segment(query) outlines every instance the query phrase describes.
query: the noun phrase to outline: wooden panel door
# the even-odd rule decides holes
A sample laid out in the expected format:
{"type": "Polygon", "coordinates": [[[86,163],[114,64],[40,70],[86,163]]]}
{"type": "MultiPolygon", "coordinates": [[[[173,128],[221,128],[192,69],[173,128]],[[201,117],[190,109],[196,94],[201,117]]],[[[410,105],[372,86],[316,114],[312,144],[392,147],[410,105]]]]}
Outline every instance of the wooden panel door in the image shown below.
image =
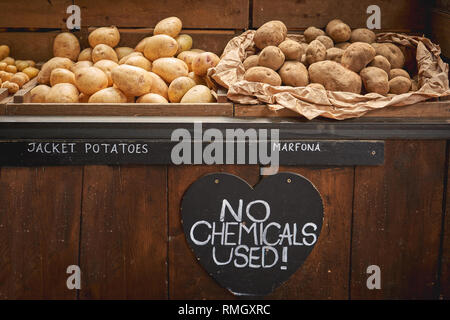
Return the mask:
{"type": "Polygon", "coordinates": [[[82,178],[82,167],[63,167],[0,168],[0,299],[76,299],[76,290],[69,290],[66,285],[66,281],[69,276],[66,272],[68,266],[79,264],[79,244],[82,178]]]}
{"type": "Polygon", "coordinates": [[[79,298],[86,299],[167,299],[167,269],[166,265],[167,249],[167,207],[166,188],[167,168],[162,166],[86,166],[84,170],[82,220],[80,245],[82,278],[82,287],[79,298]]]}
{"type": "Polygon", "coordinates": [[[445,141],[387,141],[385,148],[385,165],[376,167],[356,167],[355,179],[354,212],[353,222],[352,247],[351,299],[430,299],[435,297],[434,292],[437,285],[438,263],[441,230],[444,170],[445,166],[445,141]],[[369,275],[365,272],[370,265],[378,265],[381,270],[381,290],[369,290],[365,284],[369,275]]]}

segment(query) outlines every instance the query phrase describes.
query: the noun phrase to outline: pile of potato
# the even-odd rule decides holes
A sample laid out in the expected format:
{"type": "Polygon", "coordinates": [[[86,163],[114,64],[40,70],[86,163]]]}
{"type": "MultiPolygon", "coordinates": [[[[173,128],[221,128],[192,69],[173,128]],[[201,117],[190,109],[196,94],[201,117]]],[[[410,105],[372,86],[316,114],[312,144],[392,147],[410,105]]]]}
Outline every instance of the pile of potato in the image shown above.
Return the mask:
{"type": "Polygon", "coordinates": [[[304,31],[304,41],[295,41],[287,38],[287,29],[282,21],[270,21],[261,26],[254,35],[255,50],[248,52],[243,64],[245,71],[244,79],[249,81],[265,83],[276,86],[283,85],[297,87],[309,86],[334,91],[340,91],[356,93],[400,94],[418,90],[417,74],[413,79],[407,71],[403,69],[405,65],[405,54],[399,47],[391,43],[376,43],[376,34],[369,29],[361,28],[352,30],[349,26],[339,19],[328,22],[325,31],[312,26],[304,31]]]}
{"type": "Polygon", "coordinates": [[[7,88],[9,93],[12,94],[16,93],[22,86],[38,75],[39,71],[35,66],[35,62],[31,60],[16,60],[10,56],[10,50],[9,46],[5,45],[0,45],[0,82],[1,88],[7,88]]]}
{"type": "Polygon", "coordinates": [[[211,83],[206,77],[206,73],[209,68],[216,66],[220,59],[216,54],[197,49],[192,49],[192,38],[188,35],[180,33],[182,29],[182,21],[176,17],[170,17],[161,21],[156,25],[152,36],[147,37],[140,41],[135,48],[127,47],[117,47],[120,40],[120,33],[116,27],[101,27],[91,32],[88,37],[90,47],[81,51],[78,39],[72,33],[61,33],[55,38],[53,46],[54,57],[44,64],[38,76],[39,85],[31,90],[31,102],[40,103],[75,103],[79,102],[98,103],[209,103],[215,101],[210,88],[211,83]]]}

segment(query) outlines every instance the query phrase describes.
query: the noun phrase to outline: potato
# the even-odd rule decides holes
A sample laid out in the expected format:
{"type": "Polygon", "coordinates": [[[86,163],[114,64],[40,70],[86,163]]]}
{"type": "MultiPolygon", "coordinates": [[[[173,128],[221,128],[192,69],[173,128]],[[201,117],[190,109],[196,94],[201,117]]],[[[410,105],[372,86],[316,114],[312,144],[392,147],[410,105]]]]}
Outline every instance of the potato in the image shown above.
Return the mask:
{"type": "Polygon", "coordinates": [[[402,76],[398,76],[389,81],[389,92],[393,94],[401,94],[409,92],[411,87],[411,80],[408,78],[402,76]]]}
{"type": "Polygon", "coordinates": [[[178,45],[178,49],[176,53],[176,55],[180,54],[181,52],[188,51],[192,48],[193,41],[192,37],[186,34],[180,34],[182,35],[178,35],[175,39],[178,45]]]}
{"type": "Polygon", "coordinates": [[[308,27],[304,32],[305,39],[307,43],[309,43],[316,39],[319,35],[320,36],[326,35],[324,31],[315,27],[311,26],[312,27],[308,27]]]}
{"type": "Polygon", "coordinates": [[[207,73],[208,69],[214,67],[219,63],[220,59],[217,55],[211,52],[206,52],[196,55],[192,63],[192,71],[196,74],[200,76],[205,76],[207,73]]]}
{"type": "Polygon", "coordinates": [[[190,78],[186,76],[187,77],[179,77],[172,81],[168,89],[168,91],[169,101],[173,103],[177,103],[181,101],[186,92],[196,85],[196,83],[190,78]]]}
{"type": "Polygon", "coordinates": [[[189,71],[192,71],[192,63],[194,59],[199,53],[200,52],[188,51],[184,51],[179,54],[178,54],[177,58],[182,60],[187,64],[189,71]]]}
{"type": "Polygon", "coordinates": [[[258,66],[257,67],[253,67],[247,70],[244,75],[244,79],[251,82],[260,82],[269,84],[275,86],[280,86],[282,82],[282,80],[278,73],[277,73],[273,70],[269,68],[258,66]]]}
{"type": "Polygon", "coordinates": [[[351,43],[358,42],[370,43],[369,44],[376,42],[376,36],[374,32],[373,31],[366,28],[357,28],[359,29],[354,29],[351,33],[350,41],[351,43]]]}
{"type": "Polygon", "coordinates": [[[130,47],[118,47],[114,49],[116,53],[119,60],[121,59],[129,54],[134,52],[134,49],[130,47]]]}
{"type": "Polygon", "coordinates": [[[326,58],[326,48],[321,42],[317,40],[313,40],[308,46],[308,47],[306,51],[306,61],[308,64],[312,64],[316,62],[325,60],[326,58]]]}
{"type": "Polygon", "coordinates": [[[376,55],[380,55],[385,57],[389,62],[391,66],[392,69],[403,68],[405,62],[405,58],[403,53],[402,52],[399,47],[398,48],[395,44],[389,43],[371,43],[372,47],[376,50],[376,55]]]}
{"type": "Polygon", "coordinates": [[[8,65],[6,62],[0,62],[0,71],[4,71],[8,65]]]}
{"type": "Polygon", "coordinates": [[[38,74],[39,73],[39,69],[30,66],[30,67],[25,68],[22,72],[26,74],[27,74],[27,76],[31,79],[35,78],[38,74]]]}
{"type": "Polygon", "coordinates": [[[22,71],[26,68],[30,66],[29,65],[28,62],[24,61],[19,61],[19,63],[16,59],[16,67],[18,71],[22,71]]]}
{"type": "Polygon", "coordinates": [[[71,33],[67,32],[64,32],[57,35],[54,40],[53,45],[53,55],[56,57],[63,57],[71,59],[72,61],[76,61],[80,53],[80,45],[79,41],[77,37],[71,33]]]}
{"type": "Polygon", "coordinates": [[[383,70],[379,68],[375,67],[368,67],[361,70],[360,75],[363,82],[365,88],[368,93],[377,93],[381,95],[387,95],[389,91],[389,83],[388,74],[383,70]]]}
{"type": "Polygon", "coordinates": [[[321,61],[310,65],[308,70],[309,72],[310,82],[319,83],[323,85],[327,90],[334,91],[338,91],[358,93],[358,95],[361,91],[362,82],[360,76],[356,73],[344,67],[340,64],[336,62],[332,61],[321,61]]]}
{"type": "Polygon", "coordinates": [[[284,55],[286,60],[291,60],[300,61],[302,56],[305,52],[304,48],[301,44],[296,41],[290,39],[286,39],[278,46],[284,55]]]}
{"type": "Polygon", "coordinates": [[[12,73],[16,73],[17,71],[17,67],[14,65],[7,65],[5,69],[6,72],[12,73]]]}
{"type": "Polygon", "coordinates": [[[167,100],[169,99],[168,94],[168,86],[164,80],[158,75],[152,72],[149,72],[150,75],[152,79],[152,86],[150,90],[150,93],[154,93],[159,95],[163,97],[167,100]]]}
{"type": "Polygon", "coordinates": [[[147,71],[141,68],[123,64],[125,65],[120,65],[111,71],[113,83],[128,97],[133,96],[140,96],[150,92],[151,87],[153,82],[152,77],[147,71]]]}
{"type": "Polygon", "coordinates": [[[275,21],[270,21],[264,24],[256,31],[253,39],[255,44],[257,48],[262,49],[268,46],[277,46],[283,42],[286,38],[287,34],[287,28],[283,22],[274,20],[275,21]]]}
{"type": "Polygon", "coordinates": [[[20,88],[29,81],[30,81],[30,79],[27,74],[26,74],[22,72],[17,72],[19,73],[14,74],[9,81],[18,84],[20,88]]]}
{"type": "Polygon", "coordinates": [[[277,71],[283,64],[285,60],[285,57],[283,53],[280,48],[273,46],[266,46],[261,52],[259,56],[258,63],[259,66],[270,68],[273,70],[277,71]]]}
{"type": "Polygon", "coordinates": [[[113,48],[107,45],[103,44],[97,44],[92,51],[92,59],[93,63],[95,63],[101,60],[109,60],[113,61],[117,63],[118,62],[118,58],[116,53],[113,48]]]}
{"type": "Polygon", "coordinates": [[[46,97],[46,103],[77,103],[79,100],[79,92],[76,87],[72,84],[68,83],[59,83],[52,87],[49,91],[46,97]]]}
{"type": "Polygon", "coordinates": [[[151,37],[146,37],[140,41],[136,46],[134,50],[136,51],[134,52],[138,52],[143,53],[145,48],[145,46],[147,42],[150,38],[153,38],[151,37]]]}
{"type": "Polygon", "coordinates": [[[132,57],[144,57],[144,55],[140,52],[135,52],[131,53],[123,57],[119,60],[119,64],[125,64],[127,60],[131,58],[132,57]]]}
{"type": "Polygon", "coordinates": [[[78,61],[92,61],[92,48],[87,48],[83,50],[82,50],[79,55],[78,57],[78,61]]]}
{"type": "Polygon", "coordinates": [[[25,62],[27,62],[30,67],[35,67],[36,63],[32,60],[25,60],[25,62]]]}
{"type": "Polygon", "coordinates": [[[405,77],[409,79],[410,79],[410,76],[406,70],[400,69],[396,68],[398,69],[391,69],[389,73],[389,80],[391,80],[396,77],[401,76],[405,77]]]}
{"type": "Polygon", "coordinates": [[[194,49],[196,48],[192,49],[189,51],[200,53],[207,52],[205,50],[199,49],[194,49]]]}
{"type": "Polygon", "coordinates": [[[157,23],[154,29],[154,35],[167,35],[173,38],[176,38],[181,31],[182,29],[182,22],[179,18],[175,17],[170,17],[164,19],[157,23]]]}
{"type": "Polygon", "coordinates": [[[187,91],[183,97],[180,102],[183,103],[213,103],[215,100],[209,88],[205,86],[201,85],[196,85],[187,91]]]}
{"type": "Polygon", "coordinates": [[[193,72],[189,72],[188,77],[192,79],[196,84],[197,85],[204,85],[206,86],[207,84],[205,80],[205,77],[202,77],[197,75],[193,72]]]}
{"type": "Polygon", "coordinates": [[[124,64],[130,65],[134,66],[139,67],[147,71],[151,71],[152,67],[152,63],[149,60],[142,56],[133,56],[129,58],[128,58],[124,64]]]}
{"type": "Polygon", "coordinates": [[[258,62],[259,56],[257,55],[251,55],[247,57],[243,62],[244,69],[247,70],[251,68],[252,67],[258,66],[258,62]]]}
{"type": "Polygon", "coordinates": [[[88,103],[125,103],[127,102],[127,98],[123,92],[116,88],[112,87],[109,87],[96,92],[88,98],[88,103]]]}
{"type": "Polygon", "coordinates": [[[388,74],[390,73],[391,66],[389,62],[384,56],[378,55],[374,57],[374,58],[369,64],[369,66],[381,68],[382,69],[388,74]]]}
{"type": "Polygon", "coordinates": [[[33,103],[45,103],[46,101],[46,97],[49,92],[51,88],[49,86],[45,85],[39,85],[35,87],[30,91],[30,102],[33,103]]]}
{"type": "Polygon", "coordinates": [[[93,62],[89,61],[78,61],[78,62],[74,64],[70,67],[70,72],[71,70],[74,74],[77,69],[79,69],[88,67],[92,67],[93,66],[93,62]]]}
{"type": "Polygon", "coordinates": [[[376,55],[375,49],[369,44],[361,42],[355,42],[350,45],[344,52],[342,56],[341,63],[343,66],[355,72],[359,73],[362,69],[366,67],[368,63],[372,61],[376,55]]]}
{"type": "Polygon", "coordinates": [[[288,86],[298,87],[302,87],[308,85],[309,79],[308,71],[304,65],[300,62],[296,61],[286,61],[280,69],[279,74],[281,78],[283,83],[288,86]]]}
{"type": "Polygon", "coordinates": [[[70,69],[74,64],[70,59],[61,57],[54,57],[48,61],[42,66],[37,78],[38,83],[43,84],[48,84],[50,80],[50,76],[53,69],[58,68],[70,69]]]}
{"type": "Polygon", "coordinates": [[[9,56],[5,58],[1,61],[4,62],[8,65],[15,65],[15,59],[11,57],[9,57],[9,56]]]}
{"type": "Polygon", "coordinates": [[[343,42],[335,44],[335,47],[338,48],[339,48],[344,50],[348,48],[351,44],[350,42],[343,42]]]}
{"type": "Polygon", "coordinates": [[[7,81],[6,81],[1,84],[1,88],[5,88],[8,89],[8,93],[11,94],[15,94],[20,88],[18,84],[13,82],[7,81]]]}
{"type": "Polygon", "coordinates": [[[326,90],[324,86],[322,84],[316,83],[311,83],[306,86],[309,87],[321,90],[326,90]]]}
{"type": "Polygon", "coordinates": [[[104,44],[112,48],[116,47],[119,44],[120,40],[120,34],[117,28],[113,26],[114,27],[101,27],[96,29],[90,33],[88,37],[88,41],[91,47],[94,48],[98,45],[100,44],[104,44]]]}
{"type": "Polygon", "coordinates": [[[2,82],[9,81],[11,79],[14,74],[4,71],[0,71],[0,79],[2,82]]]}
{"type": "Polygon", "coordinates": [[[326,33],[332,38],[335,43],[345,42],[349,40],[351,37],[351,30],[349,26],[339,19],[334,19],[327,24],[326,29],[326,33]]]}
{"type": "Polygon", "coordinates": [[[69,70],[61,68],[55,68],[51,73],[50,78],[50,82],[51,86],[53,86],[59,83],[70,83],[74,85],[76,85],[75,78],[75,74],[69,70]]]}
{"type": "Polygon", "coordinates": [[[80,93],[79,96],[79,103],[88,103],[90,96],[83,93],[80,93]]]}
{"type": "Polygon", "coordinates": [[[87,68],[80,68],[75,71],[75,78],[76,86],[79,91],[87,95],[91,95],[98,91],[107,87],[108,85],[108,78],[106,74],[101,69],[94,67],[89,67],[87,68]]]}
{"type": "Polygon", "coordinates": [[[161,58],[154,61],[153,64],[152,71],[161,77],[165,82],[170,84],[175,78],[182,76],[187,76],[189,72],[187,64],[183,61],[179,59],[175,58],[161,58]]]}
{"type": "Polygon", "coordinates": [[[315,40],[317,40],[321,42],[326,48],[327,49],[333,48],[334,47],[334,43],[332,39],[330,37],[323,35],[322,36],[318,36],[315,40]]]}
{"type": "Polygon", "coordinates": [[[169,36],[164,34],[159,34],[152,37],[147,40],[144,49],[144,56],[151,61],[164,57],[173,57],[177,52],[178,48],[178,44],[176,40],[169,36]]]}
{"type": "Polygon", "coordinates": [[[9,46],[5,45],[0,45],[0,60],[2,60],[7,57],[8,57],[10,53],[10,49],[9,46]]]}
{"type": "Polygon", "coordinates": [[[168,101],[166,98],[154,93],[149,93],[142,96],[137,99],[136,103],[156,103],[160,104],[164,103],[168,103],[168,101]]]}
{"type": "Polygon", "coordinates": [[[341,63],[342,56],[344,52],[344,50],[343,49],[335,48],[331,48],[326,50],[326,60],[329,60],[341,63]]]}
{"type": "Polygon", "coordinates": [[[112,77],[111,75],[111,71],[115,68],[119,66],[116,62],[109,60],[101,60],[97,62],[93,65],[93,66],[100,69],[107,75],[108,81],[108,87],[113,85],[112,77]]]}

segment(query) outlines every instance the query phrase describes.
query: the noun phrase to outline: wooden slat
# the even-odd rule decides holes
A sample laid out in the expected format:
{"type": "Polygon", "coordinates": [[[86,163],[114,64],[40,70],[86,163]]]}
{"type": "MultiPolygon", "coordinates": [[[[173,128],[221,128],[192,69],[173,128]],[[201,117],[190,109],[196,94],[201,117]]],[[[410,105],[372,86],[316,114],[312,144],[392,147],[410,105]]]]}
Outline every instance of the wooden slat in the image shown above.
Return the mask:
{"type": "Polygon", "coordinates": [[[433,41],[438,44],[441,48],[442,53],[445,57],[450,58],[450,12],[445,12],[436,10],[432,10],[431,17],[430,19],[431,23],[431,36],[433,41]]]}
{"type": "Polygon", "coordinates": [[[217,91],[217,102],[220,103],[225,103],[229,102],[228,98],[227,97],[227,92],[225,88],[219,87],[217,91]]]}
{"type": "Polygon", "coordinates": [[[19,91],[15,93],[13,99],[14,103],[29,103],[30,101],[31,95],[30,97],[30,92],[37,84],[37,77],[35,77],[35,78],[31,80],[22,87],[19,91]]]}
{"type": "Polygon", "coordinates": [[[66,281],[69,276],[66,272],[68,265],[78,265],[82,177],[82,167],[65,167],[13,168],[1,168],[0,177],[0,299],[76,299],[76,290],[67,290],[66,281]]]}
{"type": "Polygon", "coordinates": [[[375,0],[362,0],[358,1],[348,0],[339,1],[331,0],[316,1],[312,0],[293,1],[287,0],[274,1],[272,0],[253,0],[253,27],[258,27],[271,20],[280,20],[284,22],[289,29],[304,29],[310,26],[314,26],[324,28],[329,21],[335,18],[343,20],[353,28],[366,27],[366,21],[369,16],[366,12],[368,6],[373,5],[378,5],[381,10],[381,27],[385,30],[399,31],[416,30],[424,31],[426,24],[427,10],[425,1],[398,0],[393,3],[389,1],[375,0]]]}
{"type": "Polygon", "coordinates": [[[167,299],[167,271],[166,267],[167,247],[167,230],[166,167],[153,167],[149,166],[133,167],[86,166],[84,172],[82,224],[81,235],[81,268],[84,273],[80,295],[80,299],[167,299]]]}
{"type": "Polygon", "coordinates": [[[72,0],[35,0],[33,1],[19,0],[13,1],[1,1],[0,24],[0,28],[64,28],[66,25],[66,20],[69,16],[66,12],[67,7],[72,4],[72,0]]]}
{"type": "MultiPolygon", "coordinates": [[[[408,106],[396,107],[388,107],[368,112],[361,118],[441,118],[450,118],[450,101],[440,101],[438,102],[423,102],[408,106]]],[[[235,117],[284,117],[305,118],[297,113],[287,108],[276,111],[270,110],[267,105],[245,105],[235,104],[234,108],[235,110],[235,117]]]]}
{"type": "Polygon", "coordinates": [[[243,1],[237,0],[226,0],[214,1],[200,0],[196,1],[170,0],[164,2],[156,1],[134,0],[116,0],[112,6],[108,0],[88,1],[90,0],[76,0],[73,2],[81,7],[82,15],[82,26],[96,26],[115,25],[121,27],[153,27],[161,20],[167,17],[176,16],[182,20],[184,28],[227,29],[243,29],[248,27],[249,8],[249,4],[248,0],[243,1]]]}
{"type": "Polygon", "coordinates": [[[0,115],[5,115],[6,113],[6,101],[5,101],[9,94],[8,91],[8,89],[4,88],[0,88],[0,115]]]}
{"type": "Polygon", "coordinates": [[[351,284],[351,299],[432,299],[437,285],[438,260],[441,230],[444,167],[446,141],[387,141],[385,148],[385,165],[376,167],[357,167],[355,175],[354,211],[353,222],[351,284]],[[365,284],[369,275],[365,272],[370,265],[378,265],[381,270],[381,290],[369,290],[365,284]]]}
{"type": "Polygon", "coordinates": [[[208,274],[198,262],[187,243],[181,223],[180,214],[180,203],[185,192],[192,183],[205,174],[216,172],[226,172],[234,174],[246,180],[248,183],[253,185],[257,183],[259,179],[259,166],[171,166],[168,170],[169,228],[169,299],[228,299],[233,298],[232,294],[217,284],[208,274]]]}
{"type": "Polygon", "coordinates": [[[350,255],[352,206],[353,194],[353,179],[354,171],[353,167],[347,168],[331,168],[313,169],[293,167],[281,167],[280,171],[294,172],[302,175],[313,183],[321,194],[324,204],[324,223],[317,243],[311,254],[297,272],[283,285],[274,292],[268,299],[348,299],[349,287],[349,267],[350,255]]]}
{"type": "Polygon", "coordinates": [[[428,102],[418,103],[413,105],[401,107],[388,107],[377,110],[371,111],[363,116],[365,118],[382,118],[380,117],[395,118],[450,118],[450,101],[443,101],[439,102],[435,101],[436,102],[428,102]]]}
{"type": "Polygon", "coordinates": [[[227,116],[231,117],[233,114],[233,105],[229,103],[197,104],[45,104],[29,103],[19,104],[11,103],[7,105],[7,115],[21,115],[73,116],[227,116]]]}
{"type": "Polygon", "coordinates": [[[446,205],[444,213],[445,215],[443,234],[442,249],[441,266],[440,289],[440,298],[448,300],[450,299],[450,150],[447,148],[447,188],[445,196],[446,198],[445,203],[446,205]]]}

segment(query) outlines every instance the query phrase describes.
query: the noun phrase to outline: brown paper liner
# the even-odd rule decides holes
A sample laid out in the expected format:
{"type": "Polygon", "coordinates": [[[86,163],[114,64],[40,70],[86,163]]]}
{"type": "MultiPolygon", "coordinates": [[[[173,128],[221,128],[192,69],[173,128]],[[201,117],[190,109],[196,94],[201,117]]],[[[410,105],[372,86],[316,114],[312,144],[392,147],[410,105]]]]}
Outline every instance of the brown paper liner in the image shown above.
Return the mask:
{"type": "MultiPolygon", "coordinates": [[[[336,92],[306,87],[273,86],[266,84],[247,81],[243,79],[245,71],[242,63],[248,55],[254,52],[254,45],[253,38],[256,31],[250,30],[234,38],[227,44],[219,64],[214,68],[209,69],[208,74],[218,84],[228,89],[227,97],[233,102],[243,104],[267,104],[269,108],[276,110],[287,108],[294,111],[310,120],[320,116],[340,120],[359,117],[372,110],[392,106],[399,107],[409,105],[430,99],[450,95],[448,72],[450,67],[445,63],[440,59],[441,48],[425,37],[411,36],[403,34],[389,33],[378,34],[377,42],[389,42],[415,50],[420,89],[415,92],[409,92],[404,94],[383,96],[375,93],[371,93],[363,95],[346,92],[336,92]]],[[[302,37],[297,35],[287,35],[292,39],[301,41],[302,37]]]]}

